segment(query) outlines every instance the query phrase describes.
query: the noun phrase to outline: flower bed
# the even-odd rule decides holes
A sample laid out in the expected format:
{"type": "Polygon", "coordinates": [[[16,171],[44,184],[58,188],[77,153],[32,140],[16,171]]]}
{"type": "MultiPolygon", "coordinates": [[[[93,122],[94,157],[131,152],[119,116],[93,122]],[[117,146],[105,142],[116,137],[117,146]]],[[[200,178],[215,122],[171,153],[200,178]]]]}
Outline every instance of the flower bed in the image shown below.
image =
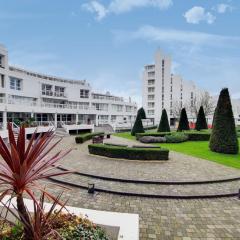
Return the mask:
{"type": "MultiPolygon", "coordinates": [[[[101,240],[109,240],[103,229],[98,226],[90,221],[86,218],[78,217],[76,215],[68,213],[63,213],[59,214],[53,213],[50,218],[49,221],[53,230],[46,239],[50,239],[53,240],[57,239],[72,240],[84,239],[101,240]]],[[[24,229],[22,225],[18,223],[15,225],[11,223],[7,222],[0,221],[1,226],[0,231],[0,239],[9,240],[20,240],[24,239],[24,229]]]]}
{"type": "Polygon", "coordinates": [[[103,156],[113,158],[120,158],[132,160],[168,160],[169,155],[169,151],[168,149],[156,148],[143,148],[145,147],[139,148],[134,148],[117,146],[113,146],[101,144],[90,144],[89,146],[88,144],[89,153],[91,154],[103,156]]]}

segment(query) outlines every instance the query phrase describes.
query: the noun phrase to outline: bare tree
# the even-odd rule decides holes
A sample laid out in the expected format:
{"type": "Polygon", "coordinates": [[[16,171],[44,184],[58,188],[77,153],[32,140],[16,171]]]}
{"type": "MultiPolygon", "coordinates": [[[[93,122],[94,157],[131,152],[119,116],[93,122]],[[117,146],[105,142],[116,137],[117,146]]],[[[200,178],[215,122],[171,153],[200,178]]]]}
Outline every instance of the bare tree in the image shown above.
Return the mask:
{"type": "Polygon", "coordinates": [[[189,109],[193,116],[195,116],[197,119],[198,112],[200,107],[203,106],[205,114],[206,117],[210,115],[214,112],[214,109],[215,105],[213,100],[209,93],[206,90],[205,92],[200,95],[201,96],[196,96],[192,99],[188,105],[189,105],[189,109]]]}
{"type": "Polygon", "coordinates": [[[173,116],[178,119],[180,118],[182,108],[186,108],[187,111],[188,109],[188,104],[182,104],[182,103],[181,101],[177,101],[177,100],[173,102],[172,113],[173,116]]]}

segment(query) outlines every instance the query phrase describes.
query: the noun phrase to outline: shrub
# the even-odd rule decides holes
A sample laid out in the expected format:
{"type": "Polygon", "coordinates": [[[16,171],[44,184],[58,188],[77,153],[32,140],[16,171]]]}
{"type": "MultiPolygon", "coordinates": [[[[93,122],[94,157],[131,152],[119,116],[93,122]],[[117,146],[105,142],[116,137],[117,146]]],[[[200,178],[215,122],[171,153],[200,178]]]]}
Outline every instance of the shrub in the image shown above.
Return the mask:
{"type": "Polygon", "coordinates": [[[199,132],[193,133],[195,132],[190,132],[186,133],[186,132],[184,133],[188,136],[188,140],[191,141],[209,141],[211,134],[206,132],[199,132]]]}
{"type": "Polygon", "coordinates": [[[165,136],[167,144],[168,143],[179,143],[184,142],[188,140],[188,135],[187,135],[184,133],[172,133],[171,135],[167,135],[165,136]]]}
{"type": "Polygon", "coordinates": [[[164,143],[166,142],[166,138],[164,137],[156,136],[158,137],[154,136],[156,137],[152,136],[144,136],[140,138],[139,141],[143,143],[164,143]]]}
{"type": "Polygon", "coordinates": [[[166,109],[163,109],[162,112],[160,123],[157,131],[160,132],[170,132],[170,126],[169,124],[168,117],[166,109]]]}
{"type": "Polygon", "coordinates": [[[136,133],[136,139],[138,140],[142,137],[146,136],[159,137],[163,137],[167,135],[169,135],[172,133],[168,132],[149,132],[145,133],[136,133]]]}
{"type": "Polygon", "coordinates": [[[105,135],[104,134],[104,132],[96,132],[94,133],[88,133],[82,134],[78,136],[75,137],[75,141],[77,144],[81,143],[80,144],[85,142],[86,141],[90,140],[91,139],[95,136],[105,135]]]}
{"type": "Polygon", "coordinates": [[[203,107],[204,106],[201,106],[198,113],[196,124],[195,128],[198,132],[199,131],[203,129],[208,129],[208,125],[206,120],[205,113],[203,107]]]}
{"type": "Polygon", "coordinates": [[[213,127],[209,145],[211,150],[212,151],[221,153],[232,154],[237,154],[239,150],[238,141],[235,124],[235,122],[232,109],[231,100],[229,94],[229,92],[227,88],[221,90],[221,92],[218,101],[217,106],[215,110],[213,122],[213,127]]]}
{"type": "Polygon", "coordinates": [[[138,111],[138,113],[137,113],[140,117],[142,119],[146,119],[146,115],[145,111],[143,107],[141,107],[138,111]]]}
{"type": "Polygon", "coordinates": [[[142,113],[138,112],[134,125],[131,131],[131,135],[134,136],[135,136],[136,133],[143,133],[145,132],[143,127],[142,122],[141,114],[142,113]]]}
{"type": "Polygon", "coordinates": [[[169,150],[160,148],[151,148],[153,149],[145,148],[130,148],[113,146],[109,146],[101,144],[90,144],[89,146],[88,144],[89,153],[91,154],[103,156],[113,158],[120,158],[132,160],[168,160],[169,150]]]}
{"type": "Polygon", "coordinates": [[[180,119],[177,131],[190,130],[189,125],[188,119],[187,115],[186,110],[184,107],[181,112],[180,119]]]}

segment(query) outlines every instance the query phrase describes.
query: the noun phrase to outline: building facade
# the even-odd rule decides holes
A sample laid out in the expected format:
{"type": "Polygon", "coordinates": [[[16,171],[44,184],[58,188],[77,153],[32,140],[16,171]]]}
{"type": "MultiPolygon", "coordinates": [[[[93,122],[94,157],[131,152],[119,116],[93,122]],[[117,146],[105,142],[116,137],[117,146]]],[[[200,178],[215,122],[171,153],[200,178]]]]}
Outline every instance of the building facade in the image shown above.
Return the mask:
{"type": "Polygon", "coordinates": [[[39,123],[52,122],[55,127],[61,127],[61,123],[78,124],[115,124],[118,122],[133,122],[136,116],[137,106],[135,102],[132,102],[130,98],[127,102],[121,97],[111,95],[109,92],[105,94],[94,92],[89,84],[84,80],[71,80],[58,77],[49,76],[45,74],[41,74],[8,65],[8,53],[5,47],[0,44],[0,124],[1,128],[6,129],[6,125],[8,121],[13,122],[16,120],[23,121],[32,118],[39,123]]]}
{"type": "MultiPolygon", "coordinates": [[[[192,81],[184,81],[180,75],[176,75],[171,73],[171,57],[163,54],[159,49],[155,55],[155,60],[154,64],[147,65],[144,67],[143,78],[143,94],[142,92],[143,100],[142,104],[146,112],[147,117],[153,120],[157,124],[159,123],[161,116],[162,110],[165,108],[169,116],[171,125],[174,125],[177,115],[176,111],[177,111],[183,107],[191,105],[196,97],[201,95],[204,91],[196,87],[192,81]]],[[[189,111],[189,118],[193,117],[189,111]]]]}

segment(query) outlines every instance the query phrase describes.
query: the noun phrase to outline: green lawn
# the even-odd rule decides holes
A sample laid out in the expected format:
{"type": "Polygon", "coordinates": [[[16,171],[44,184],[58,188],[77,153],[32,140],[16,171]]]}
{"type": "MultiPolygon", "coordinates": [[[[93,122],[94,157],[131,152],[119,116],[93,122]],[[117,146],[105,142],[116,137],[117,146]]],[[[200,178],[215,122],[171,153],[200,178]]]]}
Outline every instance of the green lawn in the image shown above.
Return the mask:
{"type": "MultiPolygon", "coordinates": [[[[240,169],[240,154],[234,155],[217,153],[210,151],[208,145],[210,144],[206,141],[200,141],[194,142],[195,141],[188,142],[171,144],[167,143],[161,144],[156,144],[160,146],[168,149],[174,151],[197,157],[208,160],[212,161],[228,166],[240,169]]],[[[124,133],[117,133],[113,135],[133,140],[135,140],[135,136],[131,136],[130,132],[126,132],[124,133]]],[[[240,143],[240,137],[239,139],[239,145],[240,143]]]]}

